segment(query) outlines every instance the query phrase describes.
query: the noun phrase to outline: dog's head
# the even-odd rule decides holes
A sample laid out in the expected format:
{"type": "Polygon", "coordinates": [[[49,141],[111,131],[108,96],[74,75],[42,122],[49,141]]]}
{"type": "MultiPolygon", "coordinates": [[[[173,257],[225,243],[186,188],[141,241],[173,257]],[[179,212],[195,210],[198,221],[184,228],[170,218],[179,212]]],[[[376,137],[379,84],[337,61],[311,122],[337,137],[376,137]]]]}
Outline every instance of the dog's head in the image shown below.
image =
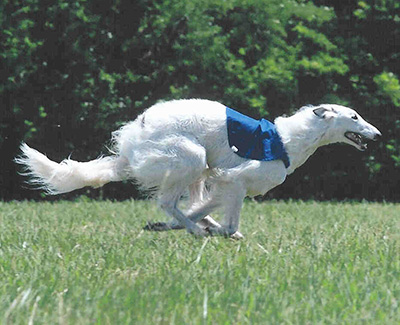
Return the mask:
{"type": "Polygon", "coordinates": [[[317,107],[312,107],[313,116],[326,124],[326,137],[330,143],[341,142],[352,145],[359,150],[363,151],[367,149],[367,141],[371,140],[376,141],[381,136],[381,132],[375,127],[367,122],[354,110],[344,106],[331,104],[324,104],[317,107]]]}

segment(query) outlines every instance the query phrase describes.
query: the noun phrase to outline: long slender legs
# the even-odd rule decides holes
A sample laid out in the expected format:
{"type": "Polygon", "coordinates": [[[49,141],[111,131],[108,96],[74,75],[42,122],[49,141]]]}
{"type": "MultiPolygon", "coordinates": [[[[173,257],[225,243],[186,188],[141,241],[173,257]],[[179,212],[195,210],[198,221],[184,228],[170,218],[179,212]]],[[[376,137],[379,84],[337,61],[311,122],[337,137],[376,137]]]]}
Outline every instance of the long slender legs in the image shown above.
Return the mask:
{"type": "Polygon", "coordinates": [[[165,193],[160,196],[159,201],[160,206],[165,212],[176,220],[179,224],[184,226],[190,234],[191,233],[197,235],[205,236],[207,233],[206,231],[197,225],[183,214],[177,207],[178,202],[182,194],[182,191],[174,191],[176,192],[165,193]]]}
{"type": "Polygon", "coordinates": [[[202,198],[202,194],[198,194],[201,189],[199,184],[193,184],[191,187],[192,206],[186,216],[176,208],[177,198],[173,208],[168,205],[161,206],[171,215],[176,219],[169,223],[156,223],[148,224],[144,229],[158,231],[163,231],[175,229],[182,229],[185,227],[190,232],[202,235],[206,233],[213,235],[218,235],[229,236],[235,239],[240,239],[244,237],[238,230],[241,207],[246,193],[245,189],[240,183],[230,183],[218,187],[218,194],[196,202],[194,198],[198,197],[202,198]],[[224,206],[225,218],[223,227],[208,215],[208,214],[221,204],[224,206]],[[197,229],[202,229],[198,225],[202,226],[207,232],[202,232],[197,229]]]}
{"type": "Polygon", "coordinates": [[[243,185],[239,183],[229,183],[221,187],[221,195],[223,198],[223,202],[225,217],[224,221],[223,226],[219,227],[209,227],[208,230],[212,235],[220,235],[231,236],[236,234],[237,235],[232,237],[239,239],[243,237],[238,231],[240,214],[242,206],[246,193],[246,191],[243,185]]]}
{"type": "Polygon", "coordinates": [[[201,179],[189,186],[190,196],[190,200],[191,208],[188,217],[193,221],[204,227],[208,227],[212,226],[216,227],[220,227],[220,224],[213,219],[209,214],[213,210],[218,207],[219,203],[214,199],[213,201],[211,197],[203,198],[206,191],[205,186],[205,181],[201,179]]]}
{"type": "MultiPolygon", "coordinates": [[[[210,216],[208,214],[218,206],[218,202],[210,198],[204,199],[204,181],[199,180],[189,186],[190,198],[190,208],[187,214],[187,218],[188,218],[195,223],[198,223],[202,228],[211,227],[221,227],[219,223],[217,222],[210,216]]],[[[176,230],[183,229],[186,227],[176,219],[169,222],[161,222],[149,223],[145,226],[145,230],[159,231],[176,230]]]]}

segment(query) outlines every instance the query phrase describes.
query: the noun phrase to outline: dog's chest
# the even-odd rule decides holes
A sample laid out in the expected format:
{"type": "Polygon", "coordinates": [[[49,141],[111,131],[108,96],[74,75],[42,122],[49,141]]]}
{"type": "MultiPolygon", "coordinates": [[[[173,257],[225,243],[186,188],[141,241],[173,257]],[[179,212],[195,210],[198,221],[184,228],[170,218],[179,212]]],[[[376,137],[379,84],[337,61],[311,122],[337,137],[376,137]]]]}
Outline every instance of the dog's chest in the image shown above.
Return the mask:
{"type": "Polygon", "coordinates": [[[263,195],[272,189],[281,184],[285,181],[287,174],[286,169],[284,166],[283,162],[279,160],[274,161],[258,162],[252,161],[254,162],[253,167],[245,170],[241,173],[241,178],[243,179],[246,189],[247,195],[251,197],[259,195],[263,195]]]}

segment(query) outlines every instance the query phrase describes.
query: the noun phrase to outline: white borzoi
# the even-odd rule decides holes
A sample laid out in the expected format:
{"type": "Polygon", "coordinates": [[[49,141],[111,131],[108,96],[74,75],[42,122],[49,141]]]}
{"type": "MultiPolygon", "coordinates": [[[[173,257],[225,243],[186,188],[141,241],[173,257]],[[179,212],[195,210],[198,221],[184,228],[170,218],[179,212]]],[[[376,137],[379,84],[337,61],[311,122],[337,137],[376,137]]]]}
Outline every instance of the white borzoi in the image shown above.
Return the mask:
{"type": "Polygon", "coordinates": [[[240,211],[244,197],[262,195],[282,183],[288,175],[301,165],[321,146],[338,142],[348,143],[360,150],[366,150],[365,140],[375,140],[381,135],[378,129],[368,123],[352,109],[343,106],[326,104],[315,107],[304,107],[290,117],[278,117],[274,122],[290,161],[290,165],[287,169],[282,160],[262,161],[243,158],[237,155],[228,144],[226,107],[218,102],[196,99],[165,102],[155,105],[148,109],[135,120],[113,133],[115,156],[104,157],[88,162],[78,162],[68,159],[58,163],[52,161],[42,154],[23,143],[21,147],[23,155],[15,159],[17,163],[25,165],[31,178],[29,183],[38,185],[48,193],[55,194],[69,192],[86,186],[99,187],[109,182],[127,179],[133,179],[146,189],[154,189],[160,206],[174,220],[169,223],[154,223],[147,226],[148,230],[164,230],[186,228],[188,232],[198,235],[229,235],[239,239],[243,236],[238,232],[240,211]],[[178,202],[187,189],[189,189],[191,206],[185,214],[178,207],[178,202]],[[225,219],[221,226],[208,215],[217,207],[224,208],[225,219]],[[205,182],[211,184],[205,192],[205,182]]]}

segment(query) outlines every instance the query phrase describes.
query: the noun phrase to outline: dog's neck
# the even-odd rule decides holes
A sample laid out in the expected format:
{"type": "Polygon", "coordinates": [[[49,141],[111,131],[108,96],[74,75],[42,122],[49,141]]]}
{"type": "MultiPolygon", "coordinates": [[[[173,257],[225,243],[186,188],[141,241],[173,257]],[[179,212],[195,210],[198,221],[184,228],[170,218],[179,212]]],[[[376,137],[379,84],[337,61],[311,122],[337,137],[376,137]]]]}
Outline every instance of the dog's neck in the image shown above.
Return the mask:
{"type": "Polygon", "coordinates": [[[275,121],[276,128],[281,138],[290,160],[290,165],[287,170],[288,174],[292,173],[299,167],[320,147],[330,143],[325,140],[326,128],[322,127],[321,122],[312,117],[308,116],[307,112],[299,112],[292,116],[288,117],[278,117],[275,121]]]}

